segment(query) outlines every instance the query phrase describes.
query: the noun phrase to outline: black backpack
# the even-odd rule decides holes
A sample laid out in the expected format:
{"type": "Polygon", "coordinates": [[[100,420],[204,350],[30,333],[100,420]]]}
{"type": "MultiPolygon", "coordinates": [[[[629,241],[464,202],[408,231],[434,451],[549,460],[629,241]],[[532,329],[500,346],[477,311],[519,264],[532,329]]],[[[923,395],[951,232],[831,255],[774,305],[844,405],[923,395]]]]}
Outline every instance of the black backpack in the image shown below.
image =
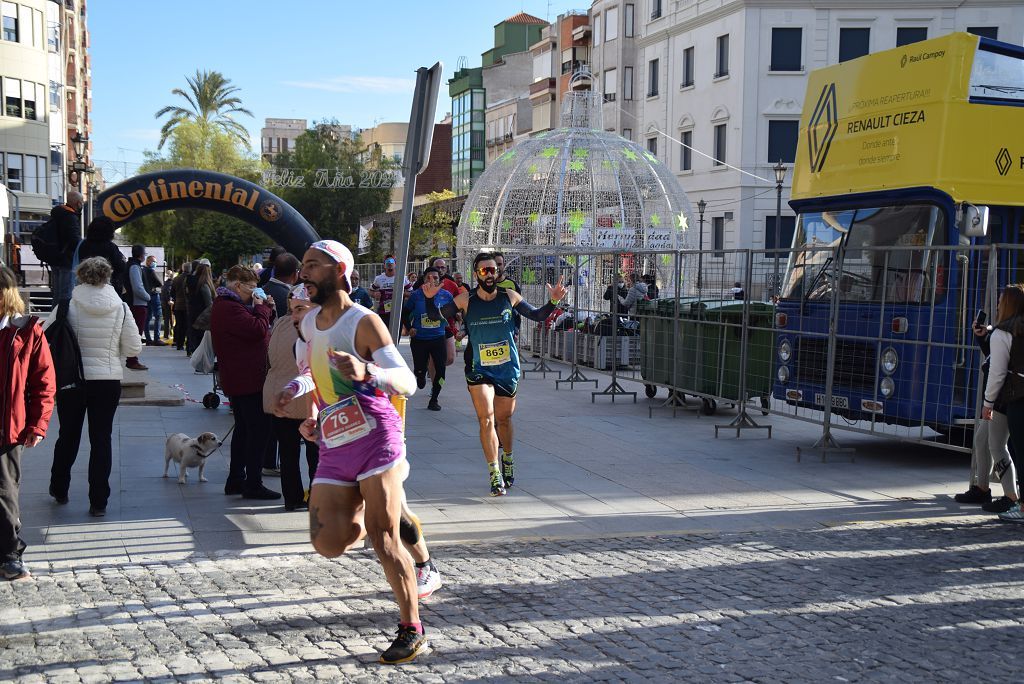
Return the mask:
{"type": "Polygon", "coordinates": [[[59,240],[59,232],[57,222],[52,218],[39,226],[33,231],[30,242],[34,255],[43,263],[52,265],[61,261],[63,257],[59,240]]]}
{"type": "Polygon", "coordinates": [[[72,388],[81,388],[85,386],[85,380],[81,353],[76,335],[68,319],[68,313],[70,302],[64,301],[58,304],[56,319],[45,329],[45,334],[52,358],[57,390],[72,388]]]}

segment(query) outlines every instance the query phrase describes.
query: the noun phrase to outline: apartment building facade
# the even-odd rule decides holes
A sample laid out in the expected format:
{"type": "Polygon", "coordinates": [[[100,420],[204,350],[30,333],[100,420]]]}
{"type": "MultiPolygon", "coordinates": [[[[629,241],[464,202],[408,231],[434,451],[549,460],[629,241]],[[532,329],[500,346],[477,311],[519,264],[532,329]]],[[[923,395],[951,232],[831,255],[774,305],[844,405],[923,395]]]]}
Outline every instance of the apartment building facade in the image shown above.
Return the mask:
{"type": "Polygon", "coordinates": [[[53,205],[64,202],[67,190],[75,188],[88,197],[91,183],[91,145],[88,140],[91,129],[91,74],[88,51],[89,41],[85,0],[1,0],[0,6],[0,178],[12,196],[12,218],[21,221],[38,221],[47,217],[53,205]],[[81,160],[75,150],[76,142],[81,151],[81,160]]]}
{"type": "Polygon", "coordinates": [[[705,249],[775,248],[776,189],[773,168],[780,160],[787,166],[779,244],[789,246],[795,219],[787,204],[808,72],[816,68],[955,31],[968,31],[1020,45],[1024,37],[1024,6],[1020,2],[992,0],[986,2],[903,0],[899,5],[873,0],[822,3],[811,0],[636,0],[596,0],[589,11],[594,34],[593,67],[596,81],[605,93],[605,126],[641,143],[677,174],[694,206],[700,198],[707,202],[700,242],[705,249]]]}

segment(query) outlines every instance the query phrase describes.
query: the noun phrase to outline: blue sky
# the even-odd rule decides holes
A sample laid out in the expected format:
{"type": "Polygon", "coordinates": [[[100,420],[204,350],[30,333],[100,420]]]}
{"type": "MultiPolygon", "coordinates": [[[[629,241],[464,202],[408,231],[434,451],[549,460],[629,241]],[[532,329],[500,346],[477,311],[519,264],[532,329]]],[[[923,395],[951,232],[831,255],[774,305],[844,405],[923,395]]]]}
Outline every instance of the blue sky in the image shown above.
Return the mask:
{"type": "MultiPolygon", "coordinates": [[[[480,54],[493,46],[493,25],[521,11],[552,20],[569,9],[587,10],[590,0],[461,0],[372,2],[348,0],[251,1],[227,0],[176,0],[165,2],[130,0],[104,0],[89,4],[91,43],[94,159],[110,183],[133,175],[146,149],[156,149],[161,122],[153,117],[158,108],[181,100],[169,92],[176,87],[186,88],[185,77],[200,69],[220,71],[238,87],[244,104],[255,117],[241,117],[258,151],[259,131],[266,117],[303,118],[311,121],[331,118],[361,128],[383,121],[408,120],[417,67],[444,62],[446,82],[464,55],[469,66],[480,66],[480,54]]],[[[442,87],[438,118],[451,108],[446,88],[442,87]]]]}

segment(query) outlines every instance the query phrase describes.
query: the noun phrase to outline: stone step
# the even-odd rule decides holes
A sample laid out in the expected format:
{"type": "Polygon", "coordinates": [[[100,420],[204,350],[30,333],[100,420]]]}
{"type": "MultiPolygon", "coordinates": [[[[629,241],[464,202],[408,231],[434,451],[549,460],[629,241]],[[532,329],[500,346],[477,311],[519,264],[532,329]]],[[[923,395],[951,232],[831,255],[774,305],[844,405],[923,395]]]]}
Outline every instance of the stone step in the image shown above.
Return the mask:
{"type": "Polygon", "coordinates": [[[121,380],[121,400],[127,399],[144,398],[147,383],[145,381],[133,380],[121,380]]]}

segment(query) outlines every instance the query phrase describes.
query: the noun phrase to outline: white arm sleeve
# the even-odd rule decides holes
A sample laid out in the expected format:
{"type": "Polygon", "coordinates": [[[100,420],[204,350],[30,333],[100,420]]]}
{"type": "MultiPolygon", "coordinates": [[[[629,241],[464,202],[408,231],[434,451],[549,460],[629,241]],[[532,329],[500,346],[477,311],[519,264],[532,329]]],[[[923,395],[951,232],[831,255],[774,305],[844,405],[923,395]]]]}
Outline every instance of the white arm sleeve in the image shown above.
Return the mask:
{"type": "Polygon", "coordinates": [[[367,370],[372,375],[371,383],[378,389],[390,395],[412,396],[416,390],[415,377],[407,365],[394,344],[389,344],[373,352],[373,363],[367,365],[367,370]]]}
{"type": "Polygon", "coordinates": [[[300,338],[296,340],[294,351],[296,359],[296,363],[299,373],[284,389],[292,388],[295,392],[295,397],[301,396],[314,390],[315,386],[309,364],[309,344],[304,340],[300,338]]]}

